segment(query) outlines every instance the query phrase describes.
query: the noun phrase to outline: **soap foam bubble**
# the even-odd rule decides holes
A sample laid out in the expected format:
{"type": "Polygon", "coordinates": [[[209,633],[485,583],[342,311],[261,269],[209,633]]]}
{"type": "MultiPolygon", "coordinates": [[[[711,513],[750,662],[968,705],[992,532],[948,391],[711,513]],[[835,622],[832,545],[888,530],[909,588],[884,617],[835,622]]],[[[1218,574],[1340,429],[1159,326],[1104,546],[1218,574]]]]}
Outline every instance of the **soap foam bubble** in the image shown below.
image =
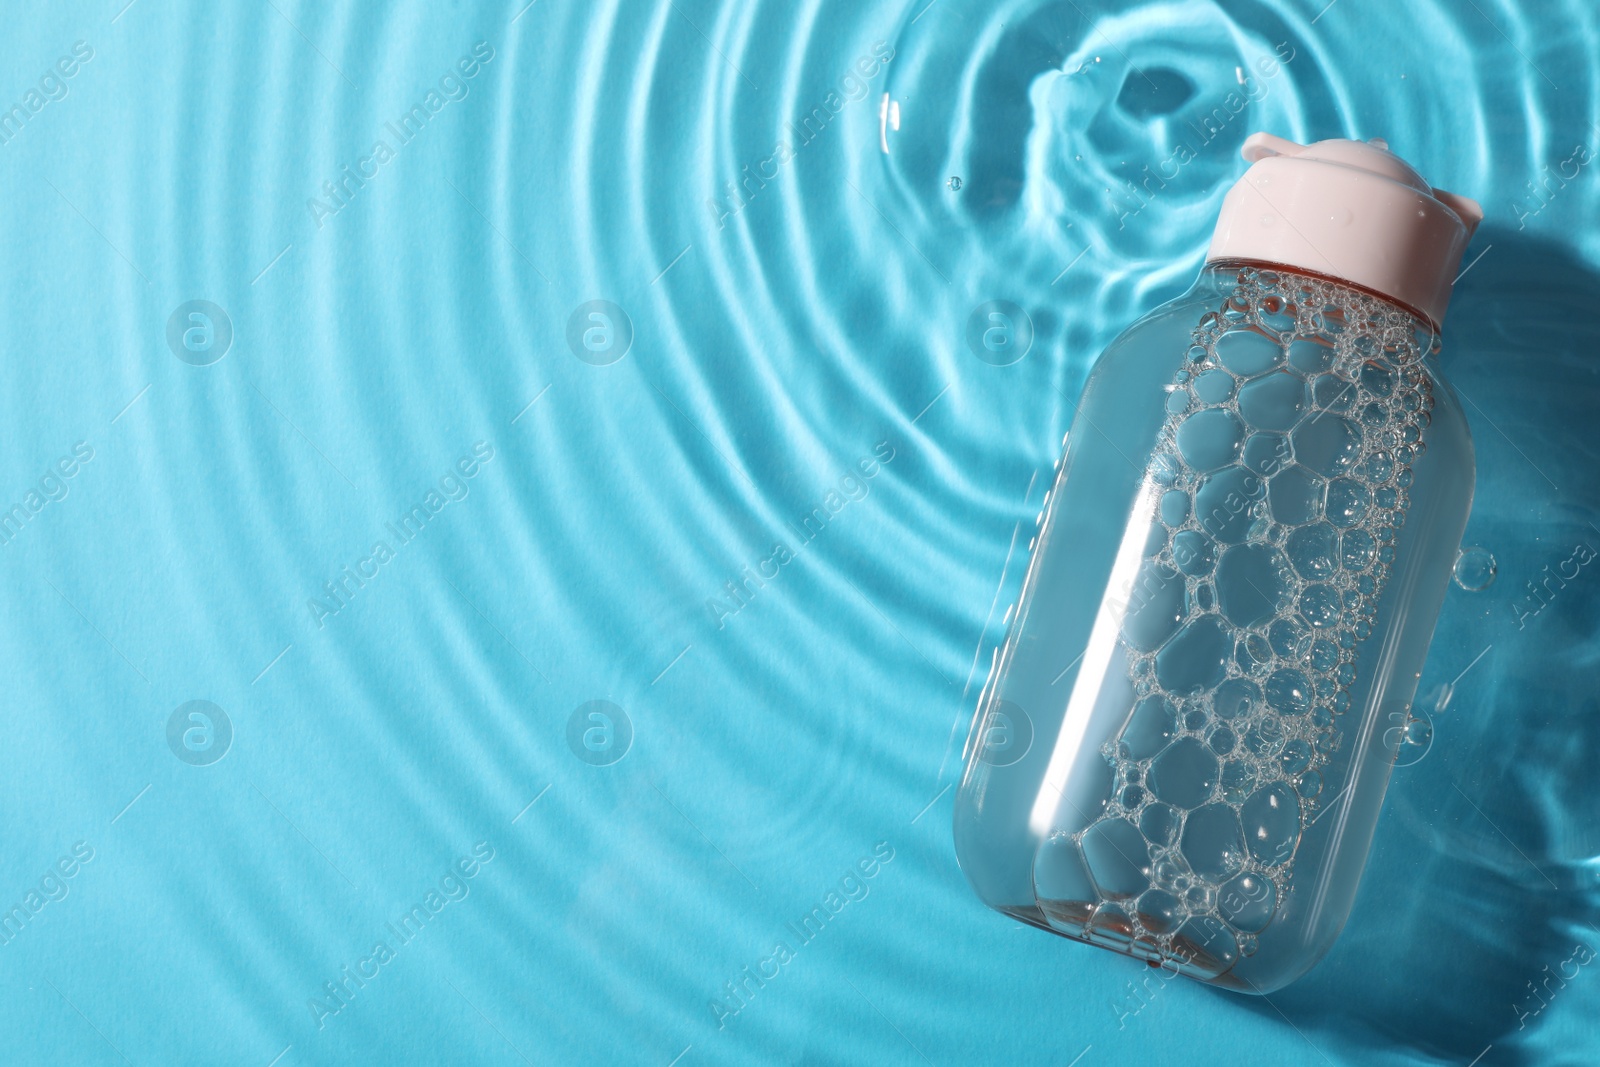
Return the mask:
{"type": "Polygon", "coordinates": [[[1057,871],[1089,870],[1092,883],[1053,876],[1055,886],[1093,884],[1092,899],[1058,898],[1040,881],[1041,906],[1064,927],[1107,946],[1175,962],[1198,977],[1216,976],[1250,954],[1282,905],[1305,829],[1328,791],[1325,768],[1344,737],[1359,644],[1370,632],[1409,500],[1410,465],[1423,450],[1433,385],[1421,362],[1436,342],[1407,311],[1338,283],[1244,268],[1225,306],[1203,316],[1172,388],[1168,415],[1145,476],[1149,488],[1165,488],[1141,569],[1141,590],[1124,617],[1121,645],[1136,700],[1121,731],[1102,749],[1111,771],[1110,799],[1089,826],[1052,835],[1039,860],[1057,871]]]}

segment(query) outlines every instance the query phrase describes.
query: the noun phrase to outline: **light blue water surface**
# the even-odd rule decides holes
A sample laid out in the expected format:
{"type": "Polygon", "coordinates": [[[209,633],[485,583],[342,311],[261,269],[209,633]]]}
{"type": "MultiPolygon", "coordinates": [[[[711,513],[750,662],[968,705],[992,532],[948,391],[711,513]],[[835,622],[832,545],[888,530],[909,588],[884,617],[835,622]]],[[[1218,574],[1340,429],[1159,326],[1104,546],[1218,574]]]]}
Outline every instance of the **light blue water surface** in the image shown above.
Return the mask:
{"type": "Polygon", "coordinates": [[[1600,16],[1587,4],[1305,2],[598,2],[346,4],[77,1],[9,13],[0,43],[0,178],[4,571],[0,907],[0,1062],[13,1063],[1201,1064],[1590,1064],[1600,1058],[1596,909],[1600,499],[1596,141],[1600,16]],[[1192,280],[1244,137],[1258,128],[1297,138],[1382,136],[1438,185],[1481,199],[1488,213],[1447,325],[1445,367],[1466,399],[1480,471],[1468,541],[1494,555],[1494,584],[1450,595],[1354,917],[1328,960],[1268,1003],[1156,977],[1131,961],[1054,938],[984,910],[953,863],[950,798],[972,709],[1019,581],[1035,513],[1087,367],[1117,330],[1192,280]],[[1000,367],[968,346],[969,316],[992,299],[1024,307],[1035,333],[1022,359],[1000,367]]]}

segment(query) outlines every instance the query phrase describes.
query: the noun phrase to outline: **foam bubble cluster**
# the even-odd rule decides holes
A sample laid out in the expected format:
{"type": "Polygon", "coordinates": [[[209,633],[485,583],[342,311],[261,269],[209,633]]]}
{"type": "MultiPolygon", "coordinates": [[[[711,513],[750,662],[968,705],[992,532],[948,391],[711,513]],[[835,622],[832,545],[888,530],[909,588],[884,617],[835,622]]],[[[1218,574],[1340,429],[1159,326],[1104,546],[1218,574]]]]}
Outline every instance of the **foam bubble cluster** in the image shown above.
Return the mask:
{"type": "Polygon", "coordinates": [[[1126,723],[1102,748],[1113,782],[1104,810],[1084,829],[1049,836],[1034,871],[1041,905],[1061,927],[1106,944],[1212,978],[1252,952],[1284,901],[1303,832],[1330,790],[1323,771],[1344,738],[1360,644],[1373,630],[1375,606],[1388,578],[1433,403],[1431,381],[1421,362],[1437,343],[1410,313],[1365,293],[1328,281],[1246,268],[1224,306],[1203,316],[1167,395],[1167,416],[1143,482],[1156,511],[1122,622],[1121,643],[1133,696],[1126,723]]]}

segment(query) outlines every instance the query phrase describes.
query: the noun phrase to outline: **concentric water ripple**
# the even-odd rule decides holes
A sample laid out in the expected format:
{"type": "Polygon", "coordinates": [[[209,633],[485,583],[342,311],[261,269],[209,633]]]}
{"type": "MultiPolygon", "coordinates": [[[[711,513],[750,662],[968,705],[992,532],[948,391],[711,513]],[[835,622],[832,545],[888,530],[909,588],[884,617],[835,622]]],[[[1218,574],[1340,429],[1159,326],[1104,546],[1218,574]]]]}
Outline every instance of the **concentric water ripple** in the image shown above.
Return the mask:
{"type": "Polygon", "coordinates": [[[1547,1062],[1593,1043],[1587,969],[1553,996],[1538,984],[1593,932],[1595,571],[1574,552],[1598,548],[1593,430],[1598,18],[1590,5],[984,2],[718,4],[709,1],[224,7],[75,2],[13,17],[4,37],[0,156],[6,343],[0,506],[24,508],[3,535],[9,772],[0,811],[0,904],[26,910],[0,938],[0,1031],[15,1062],[262,1062],[1049,1062],[1237,1061],[1192,1037],[1220,1025],[1259,1057],[1388,1062],[1547,1062]],[[1267,1012],[1175,984],[1130,1016],[1132,968],[985,914],[964,884],[949,847],[949,795],[965,730],[1027,557],[1032,520],[1087,366],[1112,335],[1192,279],[1246,135],[1259,128],[1299,139],[1381,136],[1441,186],[1479,197],[1489,212],[1446,328],[1447,367],[1472,419],[1481,473],[1469,541],[1495,553],[1501,577],[1482,593],[1454,590],[1419,693],[1433,693],[1431,748],[1400,772],[1357,912],[1333,957],[1267,1012]],[[1001,359],[968,343],[975,310],[995,300],[1024,312],[1032,344],[1001,359]],[[219,305],[233,329],[227,349],[172,347],[167,322],[192,300],[219,305]],[[174,710],[198,699],[222,709],[232,733],[222,758],[188,748],[174,710]],[[420,903],[422,933],[389,931],[420,903]]]}

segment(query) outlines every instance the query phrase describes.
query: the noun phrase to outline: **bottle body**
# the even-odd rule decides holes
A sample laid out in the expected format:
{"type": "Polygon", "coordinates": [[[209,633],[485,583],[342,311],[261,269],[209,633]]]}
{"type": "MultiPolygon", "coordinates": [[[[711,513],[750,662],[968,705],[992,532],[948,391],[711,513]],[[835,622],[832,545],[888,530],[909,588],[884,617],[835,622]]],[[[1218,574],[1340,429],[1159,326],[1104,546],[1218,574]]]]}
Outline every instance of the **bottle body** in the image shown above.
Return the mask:
{"type": "Polygon", "coordinates": [[[1109,347],[1090,375],[1043,511],[1017,608],[978,705],[954,821],[958,859],[982,899],[1015,918],[1231,988],[1265,994],[1297,978],[1328,949],[1348,915],[1471,502],[1474,458],[1464,416],[1438,370],[1436,337],[1425,321],[1399,305],[1340,282],[1270,264],[1210,263],[1190,292],[1139,321],[1109,347]]]}

